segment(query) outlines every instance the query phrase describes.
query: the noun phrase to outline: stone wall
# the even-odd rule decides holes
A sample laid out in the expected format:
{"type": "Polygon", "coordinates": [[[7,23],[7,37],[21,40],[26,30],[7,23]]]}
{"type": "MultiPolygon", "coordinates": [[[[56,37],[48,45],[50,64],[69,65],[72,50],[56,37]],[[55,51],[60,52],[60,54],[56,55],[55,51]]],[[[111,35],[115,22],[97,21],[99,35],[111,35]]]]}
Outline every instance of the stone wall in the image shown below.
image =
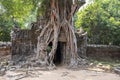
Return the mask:
{"type": "Polygon", "coordinates": [[[87,45],[87,57],[89,57],[97,59],[109,59],[107,58],[114,59],[120,59],[120,47],[119,46],[107,45],[87,45]]]}
{"type": "Polygon", "coordinates": [[[11,52],[11,42],[0,42],[0,58],[2,56],[9,55],[11,52]]]}
{"type": "Polygon", "coordinates": [[[12,40],[12,44],[11,48],[12,56],[11,57],[13,61],[19,61],[26,60],[28,57],[29,56],[34,53],[34,50],[37,43],[38,42],[34,40],[36,40],[36,36],[35,38],[36,35],[35,35],[33,30],[29,30],[25,29],[23,30],[19,30],[15,32],[14,30],[14,33],[11,35],[13,35],[11,39],[12,40]]]}
{"type": "MultiPolygon", "coordinates": [[[[112,58],[110,59],[118,58],[119,60],[120,56],[120,47],[119,46],[115,46],[103,45],[87,45],[87,48],[86,53],[87,57],[96,58],[96,59],[100,59],[105,58],[103,59],[108,58],[112,58]]],[[[8,55],[11,54],[11,42],[0,42],[0,56],[8,55]]]]}

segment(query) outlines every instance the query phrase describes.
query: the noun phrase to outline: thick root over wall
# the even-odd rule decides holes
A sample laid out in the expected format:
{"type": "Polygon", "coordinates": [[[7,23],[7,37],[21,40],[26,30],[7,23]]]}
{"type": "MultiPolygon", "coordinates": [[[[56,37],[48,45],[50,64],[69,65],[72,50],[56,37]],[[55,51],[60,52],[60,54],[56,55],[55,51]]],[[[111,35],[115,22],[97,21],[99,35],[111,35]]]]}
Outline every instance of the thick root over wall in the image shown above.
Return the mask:
{"type": "MultiPolygon", "coordinates": [[[[75,34],[75,31],[73,25],[73,17],[78,8],[79,7],[83,4],[78,4],[77,1],[79,0],[50,0],[50,5],[49,3],[50,7],[49,5],[51,11],[48,13],[50,13],[49,18],[46,19],[48,19],[47,24],[44,24],[44,26],[39,36],[38,35],[37,52],[36,59],[40,61],[40,63],[44,63],[45,66],[51,67],[55,67],[55,65],[53,61],[54,59],[57,48],[60,35],[62,31],[65,33],[66,42],[65,47],[66,51],[65,52],[70,55],[70,57],[67,63],[66,61],[65,64],[69,65],[69,68],[76,68],[80,65],[84,63],[83,61],[84,61],[83,59],[78,56],[77,49],[77,42],[75,34]],[[50,42],[52,42],[52,46],[50,50],[51,51],[47,51],[49,46],[50,42]]],[[[78,2],[81,3],[85,3],[83,2],[78,2]]]]}

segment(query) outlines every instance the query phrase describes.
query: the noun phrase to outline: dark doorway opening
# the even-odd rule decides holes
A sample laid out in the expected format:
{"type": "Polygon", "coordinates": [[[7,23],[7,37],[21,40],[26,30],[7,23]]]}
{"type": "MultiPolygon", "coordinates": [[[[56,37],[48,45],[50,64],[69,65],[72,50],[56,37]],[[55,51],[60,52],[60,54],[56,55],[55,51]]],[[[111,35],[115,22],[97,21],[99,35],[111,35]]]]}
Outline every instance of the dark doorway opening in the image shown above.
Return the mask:
{"type": "MultiPolygon", "coordinates": [[[[64,42],[60,42],[59,40],[56,52],[54,56],[54,60],[53,61],[56,66],[61,65],[62,64],[63,56],[63,52],[64,42]]],[[[48,48],[48,54],[51,50],[53,45],[52,42],[50,42],[48,48]]]]}
{"type": "Polygon", "coordinates": [[[62,47],[62,42],[58,42],[57,50],[56,51],[53,62],[56,64],[54,65],[58,65],[56,66],[61,65],[63,56],[62,53],[62,49],[63,45],[62,47]]]}

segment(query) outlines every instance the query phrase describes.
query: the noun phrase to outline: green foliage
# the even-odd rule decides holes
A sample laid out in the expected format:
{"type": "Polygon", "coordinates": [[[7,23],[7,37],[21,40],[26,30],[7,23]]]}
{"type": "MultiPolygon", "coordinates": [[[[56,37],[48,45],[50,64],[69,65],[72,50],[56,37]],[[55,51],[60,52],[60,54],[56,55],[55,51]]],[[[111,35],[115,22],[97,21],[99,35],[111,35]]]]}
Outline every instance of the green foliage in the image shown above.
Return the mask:
{"type": "Polygon", "coordinates": [[[37,17],[44,15],[45,15],[44,13],[46,9],[49,4],[48,5],[49,1],[50,0],[0,0],[0,42],[1,40],[4,41],[9,41],[10,39],[10,31],[14,25],[13,22],[14,24],[12,17],[14,17],[14,19],[18,26],[22,28],[22,29],[31,27],[31,22],[35,22],[37,17]]]}
{"type": "MultiPolygon", "coordinates": [[[[119,4],[120,6],[120,1],[118,0],[95,0],[95,2],[87,7],[87,8],[79,12],[78,11],[77,18],[75,15],[75,24],[77,28],[81,27],[85,28],[83,29],[88,32],[89,41],[90,43],[103,44],[120,44],[120,9],[119,4]]],[[[13,22],[11,18],[14,16],[16,21],[20,27],[25,28],[26,28],[26,26],[30,27],[30,23],[36,20],[36,17],[45,15],[46,8],[48,8],[50,0],[0,0],[0,41],[6,41],[10,40],[10,36],[9,35],[10,31],[13,26],[13,22]]]]}
{"type": "Polygon", "coordinates": [[[19,27],[24,28],[30,27],[30,26],[29,24],[34,21],[36,20],[36,8],[35,1],[38,1],[36,0],[0,0],[0,41],[9,41],[10,39],[10,35],[9,35],[11,30],[14,25],[13,23],[14,23],[12,18],[13,16],[16,22],[19,27]]]}
{"type": "Polygon", "coordinates": [[[24,28],[24,23],[31,14],[32,12],[33,6],[34,8],[32,0],[2,0],[0,1],[1,3],[4,7],[5,13],[4,11],[5,18],[11,19],[11,17],[14,17],[17,22],[18,22],[20,26],[24,28]]]}
{"type": "Polygon", "coordinates": [[[12,22],[8,20],[4,19],[2,19],[4,18],[0,16],[0,41],[10,41],[10,33],[12,26],[11,22],[12,24],[12,22]]]}
{"type": "Polygon", "coordinates": [[[120,1],[118,0],[96,0],[96,1],[88,6],[87,7],[87,8],[77,13],[77,22],[76,20],[75,24],[77,28],[82,27],[83,27],[84,30],[88,32],[88,38],[89,43],[96,44],[107,44],[120,45],[120,9],[119,4],[120,6],[120,1]]]}

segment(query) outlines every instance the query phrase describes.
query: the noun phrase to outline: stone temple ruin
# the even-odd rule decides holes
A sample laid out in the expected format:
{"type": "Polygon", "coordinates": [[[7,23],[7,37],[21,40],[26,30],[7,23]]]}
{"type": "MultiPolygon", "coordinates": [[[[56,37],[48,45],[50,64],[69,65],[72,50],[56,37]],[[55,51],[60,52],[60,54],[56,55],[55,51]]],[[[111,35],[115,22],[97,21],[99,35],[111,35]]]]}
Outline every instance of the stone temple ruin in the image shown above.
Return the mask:
{"type": "MultiPolygon", "coordinates": [[[[25,62],[33,60],[34,62],[35,58],[36,54],[37,56],[36,52],[37,54],[37,44],[38,36],[42,29],[42,23],[45,21],[41,20],[38,22],[32,23],[32,25],[31,29],[21,29],[17,27],[14,27],[14,28],[11,33],[12,48],[11,49],[12,54],[11,58],[15,65],[16,64],[17,64],[21,62],[25,62]],[[38,26],[39,24],[39,28],[38,26]]],[[[55,66],[56,65],[61,65],[65,63],[66,61],[67,63],[67,57],[69,60],[70,54],[66,54],[65,49],[66,37],[65,39],[64,33],[63,31],[60,35],[58,44],[56,52],[54,59],[55,66]]],[[[83,32],[82,28],[81,30],[79,30],[77,31],[76,29],[77,44],[78,48],[78,53],[80,57],[85,58],[86,54],[87,40],[86,32],[83,32]]],[[[52,43],[50,43],[48,48],[47,51],[48,52],[52,45],[52,43]]]]}

